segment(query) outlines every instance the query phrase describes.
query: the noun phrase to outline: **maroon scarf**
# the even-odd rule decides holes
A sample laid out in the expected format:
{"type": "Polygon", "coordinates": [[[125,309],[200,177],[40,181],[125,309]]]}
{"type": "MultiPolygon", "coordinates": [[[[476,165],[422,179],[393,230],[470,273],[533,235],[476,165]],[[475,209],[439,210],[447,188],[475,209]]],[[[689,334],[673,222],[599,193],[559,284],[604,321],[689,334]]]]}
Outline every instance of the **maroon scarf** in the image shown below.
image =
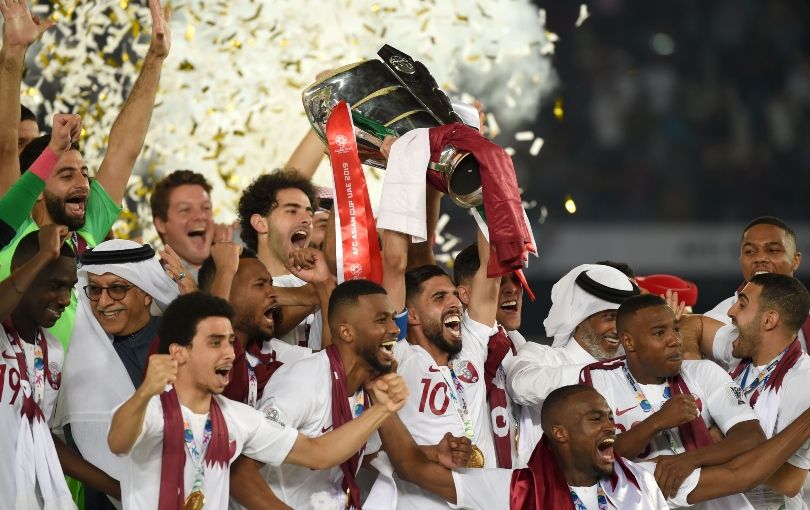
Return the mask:
{"type": "Polygon", "coordinates": [[[257,380],[257,403],[261,398],[265,387],[270,378],[283,363],[276,360],[276,352],[266,353],[261,352],[261,342],[252,341],[247,344],[247,350],[238,339],[234,344],[235,357],[230,380],[223,393],[226,397],[239,402],[247,403],[249,390],[248,371],[248,360],[246,356],[246,352],[259,359],[259,364],[254,368],[257,380]]]}
{"type": "MultiPolygon", "coordinates": [[[[333,430],[351,421],[353,416],[348,400],[348,396],[346,384],[347,380],[339,351],[335,345],[331,345],[325,349],[330,365],[330,372],[333,378],[331,382],[331,409],[333,430]]],[[[357,452],[345,462],[339,465],[344,476],[341,489],[350,491],[350,507],[357,510],[361,510],[360,491],[355,478],[360,466],[360,460],[365,447],[357,452]]],[[[370,399],[366,397],[366,407],[370,399]]]]}
{"type": "MultiPolygon", "coordinates": [[[[186,459],[186,449],[184,437],[184,421],[176,392],[173,387],[170,391],[161,393],[160,398],[164,419],[161,473],[161,478],[158,510],[183,510],[185,486],[184,481],[184,470],[186,459]]],[[[231,455],[229,445],[229,439],[227,424],[215,398],[212,395],[209,414],[212,426],[212,436],[206,451],[204,461],[206,466],[212,466],[218,464],[226,468],[229,464],[231,455]]]]}
{"type": "Polygon", "coordinates": [[[512,447],[510,438],[507,396],[505,390],[496,386],[495,381],[499,368],[510,349],[515,353],[514,347],[502,326],[498,326],[498,332],[491,336],[488,343],[488,355],[484,365],[486,392],[492,423],[496,454],[499,468],[512,468],[512,447]],[[506,429],[506,435],[499,435],[496,431],[506,429]],[[504,411],[500,414],[493,411],[501,407],[504,411]],[[498,423],[498,420],[505,420],[507,424],[498,423]]]}
{"type": "MultiPolygon", "coordinates": [[[[530,457],[527,468],[519,469],[513,471],[510,487],[510,510],[573,510],[574,506],[570,493],[570,489],[548,443],[547,436],[543,436],[530,457]]],[[[614,465],[614,472],[611,476],[611,483],[615,491],[619,478],[616,472],[617,465],[631,483],[640,489],[639,483],[632,472],[620,457],[616,457],[614,465]]]]}
{"type": "MultiPolygon", "coordinates": [[[[703,420],[701,411],[696,418],[689,422],[678,426],[679,434],[682,442],[686,450],[690,451],[711,445],[712,441],[708,428],[703,420]]],[[[591,376],[592,370],[610,370],[621,369],[625,364],[625,355],[614,359],[603,362],[594,363],[583,368],[580,377],[580,383],[593,387],[591,376]]],[[[692,394],[681,374],[680,373],[667,379],[673,396],[681,394],[692,394]]]]}
{"type": "MultiPolygon", "coordinates": [[[[489,277],[501,276],[523,268],[529,250],[535,249],[525,224],[522,203],[511,158],[502,148],[485,138],[476,130],[459,123],[454,123],[429,129],[431,161],[438,161],[442,148],[448,144],[471,153],[479,163],[484,209],[488,224],[490,236],[490,256],[487,271],[489,277]]],[[[435,172],[429,171],[427,175],[430,182],[439,189],[447,192],[441,179],[435,172]]]]}
{"type": "MultiPolygon", "coordinates": [[[[749,404],[753,408],[762,392],[770,388],[778,392],[788,371],[794,366],[799,359],[802,353],[801,345],[797,337],[787,348],[785,353],[779,361],[764,386],[756,389],[749,400],[749,404]]],[[[744,358],[733,371],[728,374],[735,380],[748,367],[752,364],[752,358],[744,358]]],[[[806,341],[809,336],[805,336],[806,341]]]]}

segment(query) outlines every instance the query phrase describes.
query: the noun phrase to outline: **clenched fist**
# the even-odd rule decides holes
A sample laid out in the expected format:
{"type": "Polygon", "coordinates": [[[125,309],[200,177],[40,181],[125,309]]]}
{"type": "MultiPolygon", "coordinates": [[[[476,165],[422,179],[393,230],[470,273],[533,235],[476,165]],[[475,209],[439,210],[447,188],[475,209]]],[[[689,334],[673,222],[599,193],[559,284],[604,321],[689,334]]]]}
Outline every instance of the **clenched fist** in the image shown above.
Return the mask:
{"type": "Polygon", "coordinates": [[[691,395],[681,394],[671,398],[666,402],[660,410],[653,415],[657,422],[661,430],[672,428],[689,422],[696,418],[699,414],[695,398],[691,395]]]}
{"type": "Polygon", "coordinates": [[[394,413],[401,409],[404,405],[409,395],[409,391],[404,379],[401,375],[394,373],[389,373],[372,381],[370,385],[375,404],[385,405],[389,412],[394,413]]]}
{"type": "Polygon", "coordinates": [[[149,357],[148,366],[145,378],[139,389],[150,397],[157,395],[164,391],[166,385],[175,383],[177,372],[177,361],[167,354],[154,354],[149,357]]]}

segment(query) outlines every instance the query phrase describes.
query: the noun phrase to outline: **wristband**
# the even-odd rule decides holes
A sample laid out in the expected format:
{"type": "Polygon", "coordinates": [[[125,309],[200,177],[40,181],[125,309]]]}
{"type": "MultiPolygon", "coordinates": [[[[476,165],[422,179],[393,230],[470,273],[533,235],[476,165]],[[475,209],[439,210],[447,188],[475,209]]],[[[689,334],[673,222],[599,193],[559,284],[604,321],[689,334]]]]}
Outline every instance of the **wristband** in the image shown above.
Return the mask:
{"type": "Polygon", "coordinates": [[[59,159],[59,156],[47,145],[43,151],[30,167],[29,171],[37,176],[44,181],[48,179],[56,166],[59,159]]]}

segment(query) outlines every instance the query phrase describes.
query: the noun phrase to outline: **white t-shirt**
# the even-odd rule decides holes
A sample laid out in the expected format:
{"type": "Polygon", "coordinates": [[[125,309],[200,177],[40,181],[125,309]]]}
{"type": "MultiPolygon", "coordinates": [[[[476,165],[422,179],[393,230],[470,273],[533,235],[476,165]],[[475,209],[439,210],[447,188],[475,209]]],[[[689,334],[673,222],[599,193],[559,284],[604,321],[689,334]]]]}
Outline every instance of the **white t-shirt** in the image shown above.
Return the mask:
{"type": "MultiPolygon", "coordinates": [[[[285,427],[266,419],[262,413],[244,404],[218,395],[214,396],[219,405],[228,428],[231,456],[223,476],[209,476],[207,471],[201,488],[206,498],[205,509],[215,510],[228,508],[229,482],[228,471],[231,464],[241,453],[260,462],[279,465],[286,459],[298,436],[298,432],[293,428],[285,427]]],[[[124,509],[139,510],[152,510],[158,507],[161,472],[164,420],[159,396],[154,396],[148,403],[141,431],[129,454],[125,455],[125,473],[121,481],[122,502],[124,509]]],[[[181,410],[194,431],[195,440],[201,440],[203,427],[208,415],[195,414],[181,404],[181,410]]],[[[194,481],[195,470],[193,461],[184,445],[186,460],[184,470],[185,497],[189,494],[194,481]]]]}
{"type": "MultiPolygon", "coordinates": [[[[454,508],[476,510],[509,510],[510,488],[513,470],[501,469],[487,469],[481,470],[465,469],[453,471],[453,475],[457,496],[457,504],[450,507],[454,508]]],[[[634,475],[639,484],[644,499],[642,504],[644,509],[657,510],[669,508],[651,473],[626,459],[625,464],[634,475]]],[[[568,487],[574,490],[589,510],[599,510],[597,499],[597,485],[589,487],[568,487]]],[[[608,499],[608,508],[619,510],[623,508],[622,499],[612,490],[610,480],[599,481],[608,499]]],[[[622,493],[622,487],[618,486],[616,492],[622,493]]],[[[613,469],[621,469],[616,464],[613,469]]]]}
{"type": "Polygon", "coordinates": [[[567,343],[559,347],[553,347],[536,343],[527,343],[519,351],[517,356],[505,362],[507,370],[507,386],[511,398],[522,405],[518,458],[515,467],[525,467],[535,447],[542,437],[540,417],[543,402],[550,392],[565,385],[577,384],[582,367],[596,361],[572,337],[567,343]]]}
{"type": "MultiPolygon", "coordinates": [[[[740,399],[740,389],[722,369],[713,362],[705,360],[689,360],[682,363],[681,374],[690,391],[695,397],[703,419],[708,428],[716,424],[725,435],[735,424],[757,419],[747,402],[740,399]]],[[[639,404],[636,393],[620,367],[612,370],[595,370],[591,372],[593,388],[602,394],[613,411],[617,432],[624,432],[651,416],[653,412],[644,412],[639,404]]],[[[679,454],[685,451],[677,427],[656,435],[648,446],[633,460],[637,462],[652,459],[661,455],[673,455],[672,443],[679,454]]],[[[733,495],[697,505],[698,509],[719,508],[738,510],[751,507],[742,495],[733,495]]],[[[637,385],[656,412],[665,404],[664,393],[669,384],[637,385]]],[[[694,485],[684,482],[675,500],[686,501],[686,497],[698,482],[695,476],[694,485]]]]}
{"type": "MultiPolygon", "coordinates": [[[[321,350],[322,346],[322,338],[323,330],[321,309],[308,316],[297,326],[292,330],[281,337],[281,340],[289,344],[308,347],[312,350],[321,350]]],[[[272,277],[273,286],[280,287],[301,287],[308,283],[291,274],[286,275],[276,276],[272,277]]]]}
{"type": "MultiPolygon", "coordinates": [[[[18,433],[20,425],[22,404],[25,396],[32,394],[32,383],[24,381],[21,375],[12,341],[6,334],[4,328],[0,327],[0,432],[0,495],[0,499],[6,503],[16,501],[16,488],[15,459],[18,433]]],[[[60,377],[64,356],[60,342],[46,330],[44,333],[48,350],[48,364],[55,377],[60,377]]],[[[49,383],[46,370],[42,401],[39,406],[51,426],[59,389],[49,383]]],[[[29,380],[33,382],[34,346],[23,341],[29,380]]],[[[52,456],[56,458],[55,451],[52,456]]]]}
{"type": "MultiPolygon", "coordinates": [[[[513,402],[506,389],[506,372],[504,365],[508,365],[510,360],[516,356],[510,347],[498,368],[495,378],[495,385],[506,393],[506,408],[500,407],[491,410],[485,401],[486,408],[489,413],[493,435],[499,437],[504,437],[508,436],[512,454],[512,467],[516,467],[519,460],[519,451],[515,439],[520,437],[518,432],[523,412],[522,407],[513,402]]],[[[525,338],[517,331],[506,331],[508,336],[516,352],[526,344],[525,338]]],[[[494,334],[497,330],[493,328],[489,335],[494,334]]]]}
{"type": "MultiPolygon", "coordinates": [[[[810,408],[810,394],[807,390],[810,386],[810,357],[803,352],[794,366],[789,369],[784,378],[779,393],[779,402],[775,425],[772,430],[767,430],[762,418],[760,421],[767,439],[783,430],[800,416],[806,409],[810,408]]],[[[784,503],[786,510],[799,510],[808,508],[807,504],[810,500],[810,492],[806,487],[795,496],[791,498],[777,494],[762,484],[747,493],[748,498],[756,508],[777,508],[784,503]]],[[[810,441],[808,441],[789,458],[787,462],[796,467],[805,470],[810,469],[810,441]]],[[[747,384],[758,376],[770,363],[770,361],[762,366],[751,366],[747,379],[747,384]]],[[[763,417],[768,415],[764,407],[765,401],[761,394],[754,413],[765,413],[763,417]]],[[[745,375],[744,371],[734,381],[740,384],[745,375]]],[[[735,369],[741,360],[733,358],[731,364],[735,369]]],[[[730,350],[731,340],[725,339],[729,346],[726,350],[730,350]]],[[[749,393],[746,397],[749,401],[753,393],[749,393]]]]}
{"type": "MultiPolygon", "coordinates": [[[[403,376],[410,390],[410,395],[405,405],[398,414],[418,445],[433,445],[438,443],[448,431],[457,436],[464,436],[463,422],[451,399],[447,381],[452,382],[449,367],[437,366],[434,360],[422,347],[409,344],[403,340],[394,345],[394,356],[398,363],[398,373],[403,376]]],[[[454,370],[461,384],[473,426],[473,442],[483,453],[486,467],[496,467],[497,463],[487,402],[484,378],[484,365],[487,355],[487,345],[493,328],[473,321],[465,312],[461,325],[462,350],[452,360],[454,370]]],[[[398,501],[397,508],[401,510],[422,510],[447,508],[447,503],[440,498],[406,481],[397,478],[398,501]]]]}
{"type": "MultiPolygon", "coordinates": [[[[258,407],[268,419],[292,428],[309,437],[320,437],[333,429],[331,402],[332,373],[326,351],[321,351],[298,361],[282,366],[269,381],[258,407]]],[[[327,470],[313,470],[304,467],[286,464],[281,466],[263,468],[263,474],[277,497],[296,510],[312,509],[311,498],[313,494],[325,492],[332,494],[340,494],[343,475],[339,465],[327,470]]],[[[375,432],[367,444],[364,454],[370,454],[380,449],[379,435],[375,432]]],[[[355,398],[351,396],[350,407],[354,410],[355,398]]]]}

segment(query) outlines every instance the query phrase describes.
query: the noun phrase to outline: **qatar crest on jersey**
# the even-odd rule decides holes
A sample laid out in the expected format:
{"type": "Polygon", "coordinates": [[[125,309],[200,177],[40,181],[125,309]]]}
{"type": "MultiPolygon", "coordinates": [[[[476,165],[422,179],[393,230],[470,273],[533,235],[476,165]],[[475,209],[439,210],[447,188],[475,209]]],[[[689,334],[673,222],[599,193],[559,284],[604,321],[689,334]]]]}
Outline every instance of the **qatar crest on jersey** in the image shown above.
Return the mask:
{"type": "Polygon", "coordinates": [[[467,360],[461,360],[453,362],[453,369],[458,379],[466,383],[471,384],[478,382],[479,378],[479,375],[473,363],[467,360]]]}

